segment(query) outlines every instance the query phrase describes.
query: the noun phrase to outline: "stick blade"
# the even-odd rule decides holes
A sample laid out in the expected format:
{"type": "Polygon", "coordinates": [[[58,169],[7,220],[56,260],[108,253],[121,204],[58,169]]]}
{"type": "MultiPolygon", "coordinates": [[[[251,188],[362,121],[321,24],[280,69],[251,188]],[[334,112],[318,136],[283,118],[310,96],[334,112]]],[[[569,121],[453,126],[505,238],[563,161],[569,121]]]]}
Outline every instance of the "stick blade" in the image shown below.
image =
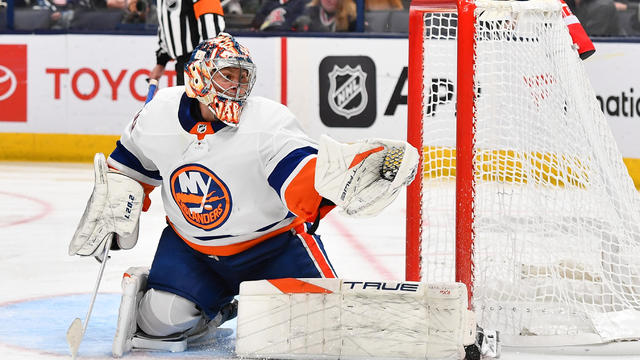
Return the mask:
{"type": "Polygon", "coordinates": [[[83,327],[82,322],[80,318],[75,318],[68,329],[66,334],[66,338],[69,345],[70,350],[72,357],[72,359],[76,359],[79,347],[82,340],[83,334],[83,327]]]}

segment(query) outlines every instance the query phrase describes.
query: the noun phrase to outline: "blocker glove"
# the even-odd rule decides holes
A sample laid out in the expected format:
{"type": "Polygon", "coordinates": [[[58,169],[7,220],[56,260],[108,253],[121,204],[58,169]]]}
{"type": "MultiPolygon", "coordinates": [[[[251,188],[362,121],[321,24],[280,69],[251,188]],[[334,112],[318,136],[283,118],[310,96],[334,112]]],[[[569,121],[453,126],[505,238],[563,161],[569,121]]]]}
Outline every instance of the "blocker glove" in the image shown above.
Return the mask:
{"type": "Polygon", "coordinates": [[[109,171],[103,154],[99,153],[94,156],[94,168],[95,182],[92,194],[88,201],[83,215],[69,246],[69,255],[94,256],[99,257],[104,251],[105,244],[110,236],[115,236],[112,246],[123,249],[130,249],[136,244],[138,235],[138,222],[144,197],[143,187],[135,180],[121,173],[109,171]]]}

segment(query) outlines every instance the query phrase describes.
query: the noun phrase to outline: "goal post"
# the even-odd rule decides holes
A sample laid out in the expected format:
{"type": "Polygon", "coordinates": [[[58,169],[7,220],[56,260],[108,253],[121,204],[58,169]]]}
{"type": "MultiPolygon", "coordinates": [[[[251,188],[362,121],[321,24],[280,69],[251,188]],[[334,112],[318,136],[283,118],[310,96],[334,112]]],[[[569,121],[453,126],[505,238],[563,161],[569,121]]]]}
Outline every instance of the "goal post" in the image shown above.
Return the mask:
{"type": "Polygon", "coordinates": [[[406,280],[427,282],[456,281],[468,285],[469,304],[477,314],[480,327],[500,331],[505,344],[589,344],[640,339],[640,236],[640,199],[627,170],[562,17],[562,3],[558,0],[501,1],[491,0],[413,0],[410,7],[409,34],[408,141],[421,150],[422,173],[408,188],[406,226],[406,280]]]}
{"type": "MultiPolygon", "coordinates": [[[[410,12],[409,63],[409,88],[408,111],[409,115],[408,132],[408,141],[419,149],[423,147],[423,125],[422,121],[424,105],[424,36],[426,24],[425,13],[434,13],[455,14],[458,7],[464,10],[460,12],[461,19],[457,33],[466,35],[457,44],[457,51],[460,55],[457,65],[457,94],[456,102],[458,106],[457,145],[466,151],[458,151],[456,180],[463,184],[472,182],[473,174],[473,108],[474,90],[473,69],[475,62],[475,48],[473,39],[475,34],[474,15],[475,4],[471,0],[452,1],[440,0],[434,1],[424,0],[412,1],[410,12]]],[[[473,186],[457,186],[456,195],[461,201],[457,202],[456,212],[457,241],[460,246],[456,246],[456,257],[457,261],[455,281],[468,284],[468,294],[471,299],[472,263],[470,247],[472,243],[473,186]]],[[[406,280],[419,281],[421,266],[420,259],[422,218],[420,214],[422,210],[421,203],[422,181],[415,181],[408,188],[407,245],[406,280]]],[[[425,159],[421,155],[421,164],[425,159]]]]}

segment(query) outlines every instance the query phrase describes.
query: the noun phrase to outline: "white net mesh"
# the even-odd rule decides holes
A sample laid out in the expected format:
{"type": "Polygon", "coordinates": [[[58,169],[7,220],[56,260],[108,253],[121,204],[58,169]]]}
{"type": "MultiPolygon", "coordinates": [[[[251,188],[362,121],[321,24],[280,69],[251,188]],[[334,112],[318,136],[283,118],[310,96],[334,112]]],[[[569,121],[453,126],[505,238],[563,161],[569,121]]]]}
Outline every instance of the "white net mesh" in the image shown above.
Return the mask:
{"type": "MultiPolygon", "coordinates": [[[[559,2],[535,0],[531,1],[477,1],[475,80],[476,84],[474,244],[473,256],[474,266],[473,304],[482,326],[513,335],[570,335],[597,334],[600,341],[640,337],[640,217],[640,201],[613,138],[561,16],[559,2]]],[[[425,170],[423,191],[422,276],[423,281],[453,281],[455,268],[455,153],[456,13],[425,13],[423,134],[425,170]]]]}

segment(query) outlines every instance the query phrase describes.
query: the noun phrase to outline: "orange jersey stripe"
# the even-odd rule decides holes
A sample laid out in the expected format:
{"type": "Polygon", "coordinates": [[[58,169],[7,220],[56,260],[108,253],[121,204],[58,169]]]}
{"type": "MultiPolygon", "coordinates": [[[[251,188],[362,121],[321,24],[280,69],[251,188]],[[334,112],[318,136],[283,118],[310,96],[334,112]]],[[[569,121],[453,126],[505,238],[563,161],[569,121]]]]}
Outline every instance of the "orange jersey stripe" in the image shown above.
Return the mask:
{"type": "Polygon", "coordinates": [[[307,221],[313,221],[315,217],[322,199],[315,189],[314,182],[316,162],[317,158],[313,158],[306,164],[292,180],[287,187],[284,193],[284,199],[289,210],[298,216],[303,218],[307,221]]]}
{"type": "Polygon", "coordinates": [[[178,232],[172,223],[171,223],[167,217],[167,221],[177,235],[188,245],[195,250],[207,255],[225,256],[229,256],[237,254],[250,248],[272,237],[285,232],[305,222],[303,218],[296,218],[292,223],[284,227],[251,240],[246,241],[234,244],[219,246],[208,246],[196,244],[191,242],[178,233],[178,232]]]}
{"type": "Polygon", "coordinates": [[[304,242],[310,254],[316,263],[323,277],[328,278],[336,278],[336,276],[328,262],[324,254],[321,250],[315,238],[307,233],[304,228],[304,224],[302,224],[295,228],[298,235],[304,242]]]}
{"type": "Polygon", "coordinates": [[[143,183],[139,181],[139,182],[142,186],[145,194],[145,197],[143,201],[143,206],[142,211],[145,212],[148,210],[151,204],[151,199],[150,201],[149,195],[155,188],[155,186],[149,184],[143,183]]]}
{"type": "Polygon", "coordinates": [[[294,278],[285,278],[281,279],[276,279],[266,280],[268,281],[277,288],[284,293],[332,293],[332,291],[322,287],[294,278]]]}
{"type": "Polygon", "coordinates": [[[375,148],[362,153],[357,154],[352,161],[353,162],[349,165],[349,169],[360,163],[370,155],[377,152],[384,150],[384,146],[380,146],[380,147],[375,148]]]}
{"type": "Polygon", "coordinates": [[[193,4],[194,12],[197,19],[204,14],[216,14],[223,15],[223,9],[221,5],[221,0],[199,0],[193,4]]]}

